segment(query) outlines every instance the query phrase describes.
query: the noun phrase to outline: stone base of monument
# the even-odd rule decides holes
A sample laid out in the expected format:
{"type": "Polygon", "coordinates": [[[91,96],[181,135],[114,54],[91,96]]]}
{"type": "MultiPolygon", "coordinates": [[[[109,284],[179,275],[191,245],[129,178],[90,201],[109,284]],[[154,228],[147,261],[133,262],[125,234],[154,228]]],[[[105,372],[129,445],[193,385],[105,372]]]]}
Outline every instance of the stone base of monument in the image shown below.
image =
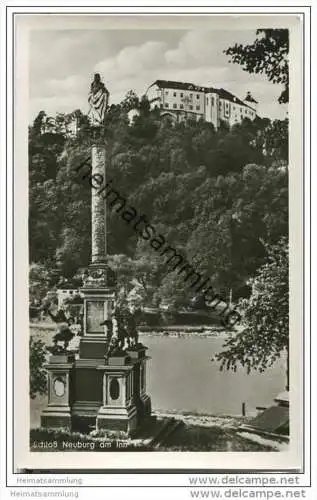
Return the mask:
{"type": "Polygon", "coordinates": [[[62,428],[70,430],[72,429],[72,416],[70,407],[64,407],[62,408],[58,406],[53,406],[45,408],[41,415],[41,427],[52,428],[62,428]]]}
{"type": "Polygon", "coordinates": [[[45,366],[48,372],[48,405],[42,413],[41,416],[41,427],[61,428],[60,427],[71,429],[71,392],[73,376],[74,356],[66,353],[54,354],[50,356],[49,361],[45,366]]]}
{"type": "Polygon", "coordinates": [[[122,431],[131,434],[136,430],[138,422],[137,421],[137,408],[133,405],[128,406],[130,407],[120,408],[101,407],[97,414],[96,423],[96,429],[99,430],[103,429],[111,431],[122,431]]]}
{"type": "Polygon", "coordinates": [[[79,355],[80,359],[103,359],[105,354],[107,343],[106,339],[87,335],[87,336],[81,338],[80,342],[79,355]]]}
{"type": "Polygon", "coordinates": [[[151,398],[146,394],[141,394],[140,397],[140,402],[142,407],[141,412],[142,418],[145,417],[147,417],[151,415],[152,407],[151,402],[151,398]]]}
{"type": "Polygon", "coordinates": [[[137,414],[138,422],[140,422],[151,415],[151,401],[150,397],[146,393],[146,361],[151,357],[146,356],[146,352],[147,348],[141,344],[139,344],[133,348],[127,350],[127,353],[130,359],[130,362],[134,365],[133,376],[134,380],[133,391],[133,396],[134,400],[137,410],[137,414]]]}
{"type": "Polygon", "coordinates": [[[102,404],[103,398],[103,374],[96,368],[103,361],[100,359],[77,359],[74,364],[74,371],[72,392],[73,398],[72,407],[73,427],[82,432],[92,429],[95,424],[97,412],[102,404]]]}
{"type": "Polygon", "coordinates": [[[116,355],[110,355],[105,361],[105,365],[99,365],[97,369],[103,373],[103,403],[97,414],[96,425],[97,430],[104,429],[122,431],[131,433],[136,429],[138,422],[138,414],[134,396],[134,377],[135,363],[132,362],[127,352],[120,352],[116,355]]]}
{"type": "Polygon", "coordinates": [[[146,362],[149,358],[145,355],[146,347],[139,345],[126,352],[119,352],[105,359],[95,358],[75,359],[73,355],[63,354],[50,356],[49,362],[46,366],[48,373],[48,405],[41,415],[41,427],[63,428],[88,432],[94,429],[133,433],[151,414],[151,399],[146,393],[146,362]]]}

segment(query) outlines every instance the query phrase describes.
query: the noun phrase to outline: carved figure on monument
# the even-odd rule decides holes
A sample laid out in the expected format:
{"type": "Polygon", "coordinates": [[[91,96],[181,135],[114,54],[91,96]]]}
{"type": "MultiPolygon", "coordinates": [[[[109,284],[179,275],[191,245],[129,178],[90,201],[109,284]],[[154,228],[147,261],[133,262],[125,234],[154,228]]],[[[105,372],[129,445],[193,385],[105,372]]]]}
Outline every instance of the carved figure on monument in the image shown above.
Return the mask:
{"type": "Polygon", "coordinates": [[[57,313],[53,314],[50,310],[48,305],[45,310],[45,311],[51,318],[56,324],[56,328],[55,333],[53,340],[54,345],[53,347],[53,351],[59,351],[66,350],[68,346],[70,341],[74,336],[75,334],[72,332],[70,327],[73,325],[73,318],[70,316],[68,316],[63,308],[58,309],[57,313]],[[58,345],[58,342],[63,342],[63,346],[58,345]]]}
{"type": "Polygon", "coordinates": [[[102,326],[107,325],[107,333],[108,353],[113,349],[112,344],[114,344],[121,350],[133,347],[138,345],[138,338],[137,323],[135,315],[131,313],[128,309],[123,306],[121,306],[114,309],[111,319],[106,320],[99,325],[102,326]],[[115,338],[117,342],[113,342],[115,338]]]}
{"type": "Polygon", "coordinates": [[[138,336],[137,325],[136,320],[134,314],[131,313],[128,308],[122,305],[121,307],[116,307],[114,314],[116,319],[118,323],[118,335],[119,341],[122,347],[125,347],[125,343],[127,343],[127,347],[129,348],[138,344],[138,336]]]}
{"type": "Polygon", "coordinates": [[[107,356],[122,356],[125,352],[121,346],[120,343],[119,339],[117,337],[113,337],[110,342],[108,349],[107,356]]]}
{"type": "Polygon", "coordinates": [[[89,118],[93,127],[101,127],[104,123],[105,115],[108,107],[109,97],[109,92],[102,81],[99,73],[95,73],[93,81],[91,84],[89,96],[88,101],[90,108],[88,115],[89,118]]]}
{"type": "Polygon", "coordinates": [[[108,346],[110,345],[111,341],[114,336],[113,319],[108,319],[99,324],[101,325],[99,326],[107,326],[107,342],[108,346]]]}

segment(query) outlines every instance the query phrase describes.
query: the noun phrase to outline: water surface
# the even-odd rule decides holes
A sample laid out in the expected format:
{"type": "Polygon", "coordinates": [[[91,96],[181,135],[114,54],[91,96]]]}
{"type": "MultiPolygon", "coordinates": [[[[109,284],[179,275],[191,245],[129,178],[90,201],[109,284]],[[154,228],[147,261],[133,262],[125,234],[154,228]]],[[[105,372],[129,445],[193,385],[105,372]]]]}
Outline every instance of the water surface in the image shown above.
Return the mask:
{"type": "Polygon", "coordinates": [[[224,340],[218,337],[208,338],[201,338],[190,336],[177,338],[154,336],[142,336],[141,340],[148,348],[148,354],[152,358],[148,361],[147,376],[147,392],[151,396],[153,409],[179,409],[204,413],[241,415],[242,401],[246,403],[247,412],[255,411],[256,406],[266,406],[272,404],[274,397],[284,390],[285,380],[284,364],[282,360],[277,361],[275,365],[263,373],[252,372],[249,376],[243,368],[239,369],[235,372],[220,372],[218,363],[210,361],[216,352],[220,351],[224,340]]]}

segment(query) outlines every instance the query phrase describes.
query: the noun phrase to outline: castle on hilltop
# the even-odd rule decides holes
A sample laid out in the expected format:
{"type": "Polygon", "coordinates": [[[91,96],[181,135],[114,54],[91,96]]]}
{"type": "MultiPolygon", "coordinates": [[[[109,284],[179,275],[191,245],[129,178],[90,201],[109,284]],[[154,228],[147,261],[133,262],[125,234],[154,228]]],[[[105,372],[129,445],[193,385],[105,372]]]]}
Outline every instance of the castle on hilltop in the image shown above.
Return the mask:
{"type": "Polygon", "coordinates": [[[219,128],[221,121],[227,122],[231,126],[238,123],[241,123],[244,118],[255,119],[257,115],[257,102],[248,91],[243,101],[226,90],[200,86],[190,83],[179,82],[164,80],[157,80],[148,88],[147,95],[152,109],[156,108],[161,110],[161,116],[168,116],[175,122],[184,120],[190,117],[197,120],[202,119],[213,124],[216,130],[219,128]]]}

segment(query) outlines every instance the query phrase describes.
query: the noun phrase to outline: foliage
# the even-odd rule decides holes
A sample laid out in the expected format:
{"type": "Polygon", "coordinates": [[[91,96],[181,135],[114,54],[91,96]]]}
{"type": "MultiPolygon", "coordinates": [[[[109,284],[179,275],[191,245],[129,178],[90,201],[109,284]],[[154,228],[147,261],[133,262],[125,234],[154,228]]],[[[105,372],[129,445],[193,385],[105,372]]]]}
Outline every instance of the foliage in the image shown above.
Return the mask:
{"type": "Polygon", "coordinates": [[[121,103],[121,108],[125,110],[126,111],[130,111],[131,109],[138,108],[139,106],[139,99],[135,92],[131,90],[129,91],[128,91],[124,99],[121,103]]]}
{"type": "Polygon", "coordinates": [[[264,73],[272,83],[278,83],[283,85],[284,89],[279,98],[279,103],[286,103],[289,99],[289,66],[288,62],[289,44],[289,31],[286,29],[260,29],[256,31],[257,37],[253,44],[249,45],[236,44],[232,47],[225,50],[225,54],[231,56],[231,62],[240,64],[244,70],[250,73],[264,73]]]}
{"type": "Polygon", "coordinates": [[[29,268],[29,297],[31,302],[35,299],[39,300],[44,298],[49,290],[55,285],[56,279],[55,272],[51,267],[44,264],[36,263],[32,263],[29,268]]]}
{"type": "Polygon", "coordinates": [[[29,345],[29,358],[30,380],[30,387],[29,385],[30,396],[33,400],[38,394],[46,394],[47,390],[46,371],[43,366],[46,360],[45,355],[45,344],[40,339],[36,339],[32,336],[30,336],[29,345]]]}
{"type": "Polygon", "coordinates": [[[287,172],[252,164],[246,165],[240,173],[208,179],[200,186],[194,196],[202,201],[195,215],[196,224],[189,237],[187,251],[197,268],[201,266],[217,288],[226,287],[236,290],[245,284],[247,280],[263,262],[265,255],[265,251],[262,241],[275,243],[281,234],[287,234],[288,220],[288,211],[287,172]]]}
{"type": "MultiPolygon", "coordinates": [[[[183,253],[197,270],[209,276],[216,289],[223,289],[227,296],[232,288],[236,300],[239,296],[239,290],[264,262],[265,250],[262,242],[273,244],[283,235],[287,235],[288,185],[287,158],[287,142],[288,122],[256,119],[255,123],[247,119],[231,128],[222,126],[216,132],[212,124],[203,121],[173,124],[160,119],[157,110],[151,111],[146,96],[138,100],[133,92],[129,92],[121,104],[111,106],[107,114],[105,134],[100,138],[107,146],[107,180],[111,180],[113,189],[126,199],[126,205],[134,207],[139,215],[144,214],[148,222],[173,246],[183,253]],[[126,114],[132,107],[139,107],[140,114],[130,125],[126,114]]],[[[91,235],[90,200],[90,186],[86,175],[90,165],[79,167],[86,159],[89,165],[91,135],[87,117],[77,110],[72,114],[78,118],[78,137],[71,137],[67,132],[68,115],[58,115],[55,119],[55,129],[48,133],[45,113],[39,113],[29,131],[30,167],[30,261],[49,267],[58,267],[64,276],[71,278],[79,267],[87,266],[90,261],[91,235]]],[[[107,211],[107,246],[110,263],[118,274],[119,287],[130,293],[134,288],[143,305],[157,305],[161,302],[175,305],[187,302],[191,295],[184,284],[169,273],[164,261],[139,234],[132,225],[125,223],[114,209],[107,211]]]]}
{"type": "Polygon", "coordinates": [[[289,147],[288,134],[288,119],[283,120],[275,120],[266,127],[262,133],[263,141],[263,149],[267,157],[271,159],[272,163],[282,166],[283,165],[288,164],[288,151],[289,147]]]}
{"type": "Polygon", "coordinates": [[[38,299],[45,296],[49,288],[50,281],[49,276],[49,272],[46,266],[39,264],[31,264],[29,270],[29,279],[30,299],[38,298],[38,299]]]}
{"type": "Polygon", "coordinates": [[[289,333],[289,286],[288,263],[288,247],[286,238],[282,238],[278,243],[267,248],[267,255],[266,262],[260,267],[251,281],[253,290],[250,299],[242,301],[241,305],[244,312],[244,329],[225,342],[223,351],[215,356],[221,363],[221,369],[231,369],[235,371],[238,363],[247,368],[248,373],[253,369],[263,371],[280,357],[284,351],[288,351],[289,333]]]}

